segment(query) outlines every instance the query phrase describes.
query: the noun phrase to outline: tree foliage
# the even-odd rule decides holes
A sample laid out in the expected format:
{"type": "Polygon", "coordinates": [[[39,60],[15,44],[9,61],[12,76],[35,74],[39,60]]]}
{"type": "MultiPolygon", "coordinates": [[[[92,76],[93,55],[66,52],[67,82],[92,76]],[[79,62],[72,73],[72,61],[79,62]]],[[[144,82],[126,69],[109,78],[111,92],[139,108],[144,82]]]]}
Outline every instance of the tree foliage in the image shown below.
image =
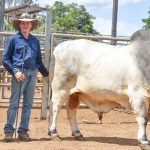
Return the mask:
{"type": "MultiPolygon", "coordinates": [[[[50,29],[54,32],[65,32],[84,33],[88,33],[97,34],[98,32],[94,29],[93,24],[95,17],[91,15],[87,12],[85,7],[82,5],[78,6],[77,4],[73,3],[65,5],[61,2],[56,1],[54,4],[49,10],[51,12],[52,18],[52,29],[50,29]]],[[[40,21],[37,29],[32,32],[37,33],[44,33],[45,31],[45,22],[46,18],[45,13],[41,12],[42,13],[34,14],[33,15],[34,18],[38,18],[40,21]]],[[[28,3],[32,5],[36,4],[37,6],[37,0],[16,0],[16,4],[18,5],[26,3],[28,3]]],[[[13,28],[11,24],[12,20],[8,18],[7,20],[8,22],[6,26],[6,30],[8,31],[12,31],[13,29],[13,28]]],[[[7,4],[8,2],[10,6],[11,5],[14,3],[14,0],[10,1],[11,0],[6,0],[7,4]]]]}
{"type": "Polygon", "coordinates": [[[94,17],[88,13],[83,5],[79,6],[78,5],[74,3],[65,5],[61,2],[56,1],[52,7],[51,6],[50,11],[52,15],[52,30],[55,32],[59,32],[57,31],[64,32],[75,32],[92,33],[98,33],[93,27],[93,20],[96,18],[94,17]]]}
{"type": "Polygon", "coordinates": [[[145,29],[150,29],[150,9],[148,12],[149,17],[145,19],[142,19],[142,22],[146,24],[142,27],[145,29]]]}

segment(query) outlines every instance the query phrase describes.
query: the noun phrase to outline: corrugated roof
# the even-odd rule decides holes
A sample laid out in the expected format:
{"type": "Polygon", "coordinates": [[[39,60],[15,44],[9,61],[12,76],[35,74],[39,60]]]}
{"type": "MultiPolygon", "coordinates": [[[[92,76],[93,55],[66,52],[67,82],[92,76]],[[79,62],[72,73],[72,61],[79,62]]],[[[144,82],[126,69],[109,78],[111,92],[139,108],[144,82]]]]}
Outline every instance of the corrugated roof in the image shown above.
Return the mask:
{"type": "Polygon", "coordinates": [[[13,7],[5,9],[5,15],[12,16],[19,16],[23,13],[26,12],[30,13],[30,14],[39,12],[44,11],[48,10],[47,9],[47,8],[40,7],[38,6],[27,4],[23,4],[21,5],[20,5],[13,7]]]}

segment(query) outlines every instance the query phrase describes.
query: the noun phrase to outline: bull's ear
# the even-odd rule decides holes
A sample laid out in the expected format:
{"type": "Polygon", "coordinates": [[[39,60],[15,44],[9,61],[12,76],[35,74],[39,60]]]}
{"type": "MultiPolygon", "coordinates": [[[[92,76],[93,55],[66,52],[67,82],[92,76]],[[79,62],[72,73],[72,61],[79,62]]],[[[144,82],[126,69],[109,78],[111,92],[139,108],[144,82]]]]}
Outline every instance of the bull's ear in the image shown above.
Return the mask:
{"type": "Polygon", "coordinates": [[[130,39],[131,43],[135,41],[140,41],[138,40],[143,41],[150,41],[150,30],[146,30],[142,29],[140,30],[139,30],[132,34],[132,35],[130,39]]]}

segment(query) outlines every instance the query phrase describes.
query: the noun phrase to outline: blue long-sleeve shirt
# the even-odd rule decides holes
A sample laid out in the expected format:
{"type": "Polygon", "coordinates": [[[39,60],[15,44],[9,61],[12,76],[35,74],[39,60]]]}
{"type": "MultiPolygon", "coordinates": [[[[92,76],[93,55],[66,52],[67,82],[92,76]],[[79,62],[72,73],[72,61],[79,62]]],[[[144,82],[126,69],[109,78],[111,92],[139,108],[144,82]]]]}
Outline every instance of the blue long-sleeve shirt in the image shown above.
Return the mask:
{"type": "Polygon", "coordinates": [[[21,32],[16,33],[18,34],[13,35],[8,39],[6,44],[5,47],[3,56],[2,61],[3,66],[4,66],[9,73],[13,75],[17,72],[17,68],[23,68],[21,67],[28,69],[38,69],[41,73],[42,75],[46,77],[49,74],[42,61],[40,47],[39,40],[34,36],[30,34],[29,35],[28,39],[24,38],[24,37],[21,32]]]}

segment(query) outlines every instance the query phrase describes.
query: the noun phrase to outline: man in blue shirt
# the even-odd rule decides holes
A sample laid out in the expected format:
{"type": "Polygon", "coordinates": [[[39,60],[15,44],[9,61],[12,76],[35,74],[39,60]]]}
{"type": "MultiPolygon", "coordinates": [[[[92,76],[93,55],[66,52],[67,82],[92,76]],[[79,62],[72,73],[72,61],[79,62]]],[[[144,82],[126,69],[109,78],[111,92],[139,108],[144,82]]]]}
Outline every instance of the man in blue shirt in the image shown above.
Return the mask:
{"type": "Polygon", "coordinates": [[[12,76],[11,85],[11,94],[10,101],[7,113],[7,123],[5,124],[4,131],[5,135],[4,140],[7,141],[12,141],[13,139],[13,134],[15,129],[13,127],[16,117],[18,107],[20,100],[20,98],[23,94],[23,104],[20,125],[18,129],[18,138],[21,140],[25,141],[29,141],[29,136],[27,132],[29,131],[29,124],[31,109],[33,102],[34,95],[36,83],[36,80],[37,68],[41,74],[45,77],[47,77],[49,73],[43,64],[41,56],[40,47],[40,45],[38,39],[34,36],[29,33],[37,27],[38,23],[38,19],[31,19],[30,15],[27,13],[23,13],[20,18],[21,19],[14,19],[13,21],[13,25],[15,29],[19,31],[18,33],[10,37],[7,42],[5,47],[3,56],[2,61],[3,65],[12,76]]]}

